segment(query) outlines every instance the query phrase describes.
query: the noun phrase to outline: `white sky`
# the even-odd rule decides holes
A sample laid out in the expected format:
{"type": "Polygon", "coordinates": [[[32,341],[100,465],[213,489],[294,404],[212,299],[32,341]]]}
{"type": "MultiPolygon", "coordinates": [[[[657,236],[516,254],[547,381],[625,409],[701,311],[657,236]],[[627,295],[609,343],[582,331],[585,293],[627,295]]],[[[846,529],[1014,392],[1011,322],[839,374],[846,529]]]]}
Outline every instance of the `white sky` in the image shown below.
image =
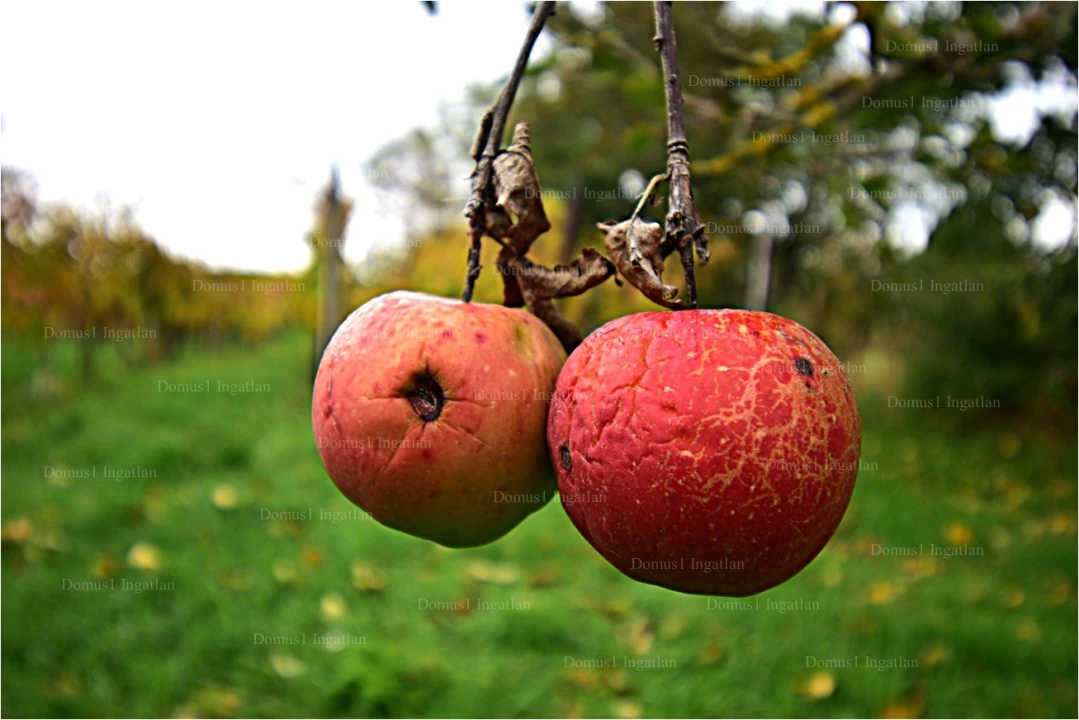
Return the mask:
{"type": "MultiPolygon", "coordinates": [[[[218,267],[268,272],[303,270],[310,256],[302,238],[313,222],[312,204],[334,161],[339,164],[344,192],[358,202],[345,247],[348,260],[361,259],[370,245],[401,237],[402,223],[374,213],[362,166],[379,148],[415,127],[437,125],[439,104],[461,102],[469,85],[502,78],[512,65],[529,20],[523,1],[440,2],[438,15],[430,17],[418,2],[310,2],[291,4],[191,1],[178,6],[151,2],[24,2],[4,5],[5,40],[0,45],[0,113],[3,117],[0,162],[29,172],[38,184],[41,200],[96,208],[105,197],[112,206],[131,205],[142,228],[172,252],[218,267]]],[[[994,118],[998,135],[1020,136],[1037,125],[1038,92],[1030,81],[1008,99],[994,118]]],[[[1042,223],[1049,247],[1072,236],[1075,220],[1074,204],[1051,198],[1046,209],[1062,221],[1042,223]]],[[[789,4],[750,2],[740,8],[748,14],[774,15],[769,8],[792,9],[789,4]]],[[[798,9],[822,11],[823,3],[804,1],[798,9]]],[[[1073,85],[1064,105],[1075,105],[1073,85]]],[[[1043,102],[1059,109],[1060,96],[1043,102]]],[[[547,47],[542,35],[535,55],[547,47]]]]}
{"type": "MultiPolygon", "coordinates": [[[[364,215],[362,164],[376,151],[414,126],[435,126],[439,102],[460,102],[469,83],[495,80],[510,70],[529,21],[523,2],[441,2],[437,16],[429,16],[419,2],[208,3],[202,0],[180,3],[94,1],[81,3],[35,2],[5,3],[0,96],[3,130],[0,153],[3,163],[32,173],[44,202],[63,201],[94,209],[105,195],[113,206],[131,204],[142,227],[171,251],[220,267],[267,271],[301,271],[311,260],[302,236],[312,226],[314,194],[328,179],[331,163],[338,162],[344,191],[355,198],[367,235],[397,233],[394,223],[364,215]]],[[[362,257],[368,238],[356,237],[357,216],[345,247],[350,258],[362,257]]]]}

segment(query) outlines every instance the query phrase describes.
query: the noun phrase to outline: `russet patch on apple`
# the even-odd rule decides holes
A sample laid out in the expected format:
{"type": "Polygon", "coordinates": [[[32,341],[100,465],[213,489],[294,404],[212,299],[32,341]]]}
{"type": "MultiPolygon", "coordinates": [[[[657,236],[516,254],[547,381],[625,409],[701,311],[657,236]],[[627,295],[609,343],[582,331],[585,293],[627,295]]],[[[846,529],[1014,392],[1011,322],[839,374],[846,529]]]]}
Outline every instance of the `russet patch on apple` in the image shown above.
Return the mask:
{"type": "Polygon", "coordinates": [[[768,590],[793,576],[816,556],[835,532],[851,497],[859,465],[860,423],[850,382],[833,354],[815,335],[793,321],[768,313],[737,310],[689,310],[635,314],[610,322],[589,336],[570,356],[560,375],[548,425],[548,442],[562,497],[598,496],[603,502],[562,504],[579,532],[617,569],[638,580],[689,593],[740,596],[768,590]]]}

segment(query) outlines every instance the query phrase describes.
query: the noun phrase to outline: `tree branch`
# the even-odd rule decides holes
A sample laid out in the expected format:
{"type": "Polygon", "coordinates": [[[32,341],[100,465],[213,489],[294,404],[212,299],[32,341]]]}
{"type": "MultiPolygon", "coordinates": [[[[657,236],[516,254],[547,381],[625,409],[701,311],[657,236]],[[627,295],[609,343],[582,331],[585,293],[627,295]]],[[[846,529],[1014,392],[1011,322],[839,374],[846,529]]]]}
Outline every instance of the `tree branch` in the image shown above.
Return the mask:
{"type": "Polygon", "coordinates": [[[656,29],[655,45],[661,57],[666,97],[668,128],[668,155],[667,172],[670,177],[669,210],[667,215],[662,255],[675,249],[679,250],[686,279],[688,305],[691,309],[697,307],[697,295],[693,259],[694,248],[700,264],[705,264],[709,256],[704,226],[694,203],[691,185],[688,144],[685,134],[682,91],[677,60],[675,39],[671,16],[672,2],[665,0],[654,2],[656,29]]]}
{"type": "MultiPolygon", "coordinates": [[[[887,69],[864,80],[852,77],[843,78],[828,85],[816,84],[803,87],[799,90],[791,112],[802,114],[786,118],[776,118],[774,112],[757,119],[780,120],[767,132],[761,132],[761,139],[739,145],[722,155],[694,163],[692,168],[699,178],[721,176],[743,161],[765,156],[781,143],[776,140],[802,129],[815,129],[826,121],[853,109],[862,99],[917,72],[939,75],[952,75],[972,83],[983,81],[996,74],[1003,63],[1010,60],[1030,61],[1049,51],[1053,44],[1052,26],[1048,24],[1048,9],[1044,6],[1035,6],[1015,26],[1000,37],[1025,46],[1014,50],[998,53],[977,66],[970,66],[974,56],[954,58],[939,50],[917,57],[899,57],[872,47],[873,55],[887,61],[887,69]],[[1037,42],[1039,35],[1049,27],[1049,31],[1037,42]]],[[[830,47],[838,32],[824,28],[812,37],[819,38],[811,43],[815,51],[830,47]]],[[[857,22],[866,23],[865,5],[861,3],[857,22]]],[[[786,59],[780,62],[791,64],[794,60],[786,59]]],[[[878,39],[877,46],[887,43],[878,39]]]]}
{"type": "Polygon", "coordinates": [[[507,119],[533,47],[548,17],[554,13],[555,2],[541,2],[536,7],[527,33],[510,76],[495,105],[484,116],[473,145],[473,155],[478,164],[473,174],[472,196],[466,206],[465,213],[470,225],[470,243],[467,272],[462,298],[463,302],[470,302],[480,270],[480,254],[482,237],[486,229],[486,208],[495,202],[493,183],[493,162],[499,151],[507,119]]]}

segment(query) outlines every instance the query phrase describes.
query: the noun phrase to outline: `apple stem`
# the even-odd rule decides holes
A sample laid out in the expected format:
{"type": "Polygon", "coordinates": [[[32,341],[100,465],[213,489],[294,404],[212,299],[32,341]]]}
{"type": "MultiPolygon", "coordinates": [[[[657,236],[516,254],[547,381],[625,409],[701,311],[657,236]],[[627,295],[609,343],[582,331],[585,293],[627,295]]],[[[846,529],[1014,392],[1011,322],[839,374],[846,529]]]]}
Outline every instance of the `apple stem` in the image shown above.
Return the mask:
{"type": "Polygon", "coordinates": [[[669,209],[666,220],[663,257],[676,249],[680,253],[686,281],[688,304],[690,308],[697,308],[697,293],[692,254],[696,248],[698,264],[704,265],[709,259],[705,229],[693,198],[690,174],[689,153],[683,114],[683,100],[672,19],[672,2],[661,0],[654,3],[656,28],[655,45],[661,57],[665,88],[668,132],[668,154],[667,171],[670,181],[669,209]]]}
{"type": "Polygon", "coordinates": [[[477,163],[473,176],[472,193],[464,212],[470,223],[470,244],[468,256],[468,265],[462,298],[463,302],[470,302],[480,271],[480,254],[482,238],[486,229],[486,207],[495,203],[493,179],[493,162],[499,152],[508,116],[534,44],[548,17],[554,13],[556,2],[541,2],[536,7],[527,33],[510,76],[495,105],[483,115],[472,149],[472,156],[477,163]]]}
{"type": "Polygon", "coordinates": [[[469,247],[462,301],[471,302],[481,269],[480,260],[483,236],[491,237],[503,247],[496,263],[504,283],[504,304],[510,307],[525,305],[552,330],[569,353],[582,340],[579,330],[559,313],[552,300],[580,294],[597,285],[620,272],[648,298],[665,307],[682,310],[688,305],[669,301],[678,290],[659,281],[664,258],[676,250],[680,253],[685,276],[689,308],[698,306],[693,252],[702,266],[709,256],[703,224],[693,199],[683,112],[683,101],[671,14],[672,2],[655,2],[656,35],[654,40],[661,57],[665,86],[668,132],[668,157],[666,173],[652,178],[621,237],[622,244],[613,243],[610,233],[624,224],[600,226],[607,233],[607,251],[623,253],[612,262],[597,251],[586,248],[572,264],[551,268],[529,261],[526,254],[533,242],[551,227],[543,208],[529,144],[527,124],[519,123],[510,149],[500,150],[508,116],[534,44],[555,7],[554,1],[537,3],[528,30],[511,73],[495,104],[483,114],[470,153],[476,164],[472,177],[472,193],[463,211],[469,222],[469,247]],[[645,205],[651,202],[659,184],[667,180],[670,186],[666,226],[661,234],[653,223],[655,235],[646,247],[639,235],[645,226],[634,225],[645,205]],[[521,202],[522,193],[531,203],[521,202]]]}

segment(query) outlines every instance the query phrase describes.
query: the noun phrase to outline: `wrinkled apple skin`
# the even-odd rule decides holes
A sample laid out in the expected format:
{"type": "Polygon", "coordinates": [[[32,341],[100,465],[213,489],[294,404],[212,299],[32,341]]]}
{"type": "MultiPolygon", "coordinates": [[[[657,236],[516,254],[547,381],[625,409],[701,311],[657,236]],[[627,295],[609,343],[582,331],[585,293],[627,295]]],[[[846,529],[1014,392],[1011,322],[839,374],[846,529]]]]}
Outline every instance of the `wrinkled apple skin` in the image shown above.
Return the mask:
{"type": "Polygon", "coordinates": [[[550,400],[565,353],[551,331],[531,313],[495,305],[467,303],[412,292],[393,292],[374,299],[354,311],[336,331],[322,358],[315,383],[312,412],[313,427],[322,460],[331,478],[345,496],[389,527],[451,547],[466,547],[488,543],[502,536],[553,496],[555,489],[545,442],[546,419],[550,400]],[[443,396],[438,408],[432,405],[436,385],[443,396]]]}
{"type": "Polygon", "coordinates": [[[734,310],[691,310],[634,314],[612,321],[589,336],[571,355],[561,372],[548,421],[548,442],[564,507],[578,530],[613,565],[631,578],[687,593],[745,597],[771,588],[794,576],[820,552],[838,527],[852,494],[860,458],[860,422],[853,392],[844,369],[824,343],[800,324],[769,313],[734,310]]]}

